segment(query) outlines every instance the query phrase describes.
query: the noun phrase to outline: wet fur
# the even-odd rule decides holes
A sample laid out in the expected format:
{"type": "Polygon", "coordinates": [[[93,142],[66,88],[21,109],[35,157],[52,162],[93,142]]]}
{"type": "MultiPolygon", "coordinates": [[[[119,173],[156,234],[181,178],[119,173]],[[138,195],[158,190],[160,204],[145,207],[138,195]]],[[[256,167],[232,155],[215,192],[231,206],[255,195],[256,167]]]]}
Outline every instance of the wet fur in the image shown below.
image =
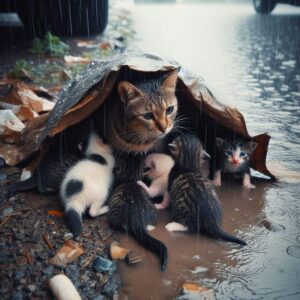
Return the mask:
{"type": "MultiPolygon", "coordinates": [[[[198,233],[202,233],[216,239],[221,239],[225,241],[246,245],[244,241],[225,232],[221,229],[222,213],[221,203],[220,203],[215,190],[209,179],[202,174],[201,169],[203,153],[202,146],[198,138],[192,134],[187,134],[177,137],[170,146],[170,149],[175,165],[170,172],[168,190],[171,198],[170,207],[170,216],[173,222],[181,224],[184,231],[185,227],[189,232],[198,233]]],[[[169,230],[172,229],[172,223],[170,223],[165,227],[169,230]]]]}
{"type": "Polygon", "coordinates": [[[217,186],[221,186],[221,173],[239,173],[243,175],[243,185],[248,188],[254,188],[250,181],[250,169],[249,164],[252,153],[256,149],[257,143],[252,141],[247,141],[239,139],[231,140],[225,140],[220,138],[216,138],[217,152],[217,162],[214,177],[213,183],[217,186]],[[246,154],[241,157],[241,153],[246,154]],[[228,154],[229,150],[232,155],[228,154]]]}
{"type": "Polygon", "coordinates": [[[88,208],[90,217],[95,217],[107,213],[108,209],[108,206],[104,206],[108,196],[111,185],[113,181],[113,168],[115,163],[111,148],[108,144],[104,144],[102,140],[94,131],[90,136],[85,152],[85,158],[74,165],[66,174],[61,184],[60,196],[72,231],[76,238],[82,231],[82,216],[88,208]]]}
{"type": "Polygon", "coordinates": [[[120,185],[114,190],[109,202],[109,209],[108,220],[113,227],[120,230],[125,230],[129,233],[141,244],[153,252],[159,257],[161,270],[165,270],[166,266],[167,266],[168,254],[166,246],[160,241],[149,235],[146,229],[148,225],[154,225],[156,222],[156,216],[154,207],[145,191],[136,183],[125,183],[120,185]]]}

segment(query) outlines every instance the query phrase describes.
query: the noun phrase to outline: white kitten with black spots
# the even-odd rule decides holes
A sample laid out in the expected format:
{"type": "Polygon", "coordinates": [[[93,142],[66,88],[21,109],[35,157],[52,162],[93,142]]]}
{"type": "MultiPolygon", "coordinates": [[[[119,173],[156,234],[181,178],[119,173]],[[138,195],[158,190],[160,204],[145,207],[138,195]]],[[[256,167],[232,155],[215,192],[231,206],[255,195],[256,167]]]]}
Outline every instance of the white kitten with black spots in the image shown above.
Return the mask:
{"type": "Polygon", "coordinates": [[[85,155],[84,159],[75,164],[66,174],[61,184],[60,194],[71,229],[76,238],[82,231],[82,216],[88,208],[90,217],[95,217],[107,213],[109,209],[105,203],[109,194],[110,188],[113,182],[113,170],[115,163],[111,147],[107,144],[94,132],[92,132],[89,137],[84,153],[85,155]]]}

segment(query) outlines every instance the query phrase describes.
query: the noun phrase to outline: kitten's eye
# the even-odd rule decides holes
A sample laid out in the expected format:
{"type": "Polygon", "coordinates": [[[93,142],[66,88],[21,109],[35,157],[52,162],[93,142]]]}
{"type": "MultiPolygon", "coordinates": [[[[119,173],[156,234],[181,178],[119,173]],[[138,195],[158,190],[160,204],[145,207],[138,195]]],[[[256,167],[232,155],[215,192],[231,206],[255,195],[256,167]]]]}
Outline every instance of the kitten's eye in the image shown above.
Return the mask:
{"type": "Polygon", "coordinates": [[[174,110],[174,106],[169,106],[166,110],[166,114],[171,114],[174,110]]]}
{"type": "Polygon", "coordinates": [[[145,113],[142,115],[144,119],[149,120],[153,119],[153,113],[149,112],[147,113],[145,113]]]}
{"type": "Polygon", "coordinates": [[[244,152],[240,152],[240,157],[246,157],[248,155],[244,152]]]}
{"type": "Polygon", "coordinates": [[[225,155],[229,157],[233,155],[231,154],[233,154],[231,150],[229,150],[225,152],[225,155]]]}

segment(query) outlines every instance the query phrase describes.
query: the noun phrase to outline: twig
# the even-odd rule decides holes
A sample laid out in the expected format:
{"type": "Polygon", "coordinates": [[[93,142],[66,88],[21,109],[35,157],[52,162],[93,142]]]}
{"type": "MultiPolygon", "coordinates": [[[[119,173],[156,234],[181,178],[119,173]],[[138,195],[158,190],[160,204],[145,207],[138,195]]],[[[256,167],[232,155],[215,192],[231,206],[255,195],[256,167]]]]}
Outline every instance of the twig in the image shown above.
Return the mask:
{"type": "Polygon", "coordinates": [[[8,216],[4,219],[5,220],[0,223],[0,227],[2,227],[11,217],[11,215],[8,216]]]}
{"type": "Polygon", "coordinates": [[[43,238],[46,243],[51,250],[54,251],[54,248],[51,243],[49,239],[46,234],[43,234],[43,238]]]}

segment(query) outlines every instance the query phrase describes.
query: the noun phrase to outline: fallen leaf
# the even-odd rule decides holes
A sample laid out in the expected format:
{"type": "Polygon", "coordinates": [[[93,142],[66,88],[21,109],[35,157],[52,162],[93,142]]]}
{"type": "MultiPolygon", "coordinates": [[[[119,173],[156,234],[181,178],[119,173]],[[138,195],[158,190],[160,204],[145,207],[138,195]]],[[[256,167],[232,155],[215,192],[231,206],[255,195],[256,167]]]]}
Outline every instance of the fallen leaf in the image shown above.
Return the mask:
{"type": "Polygon", "coordinates": [[[46,213],[48,213],[48,215],[59,217],[64,217],[65,215],[62,211],[56,210],[50,210],[46,213]]]}

